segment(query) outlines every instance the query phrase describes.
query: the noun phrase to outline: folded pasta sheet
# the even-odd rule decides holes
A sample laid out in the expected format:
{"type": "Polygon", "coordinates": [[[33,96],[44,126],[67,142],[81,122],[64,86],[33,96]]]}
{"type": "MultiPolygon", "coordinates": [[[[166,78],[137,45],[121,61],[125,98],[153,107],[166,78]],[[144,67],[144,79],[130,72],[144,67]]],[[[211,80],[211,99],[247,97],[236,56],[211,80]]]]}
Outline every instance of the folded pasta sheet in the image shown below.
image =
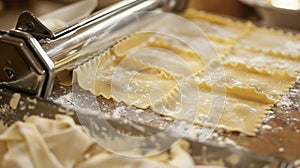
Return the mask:
{"type": "Polygon", "coordinates": [[[184,29],[168,30],[172,33],[177,35],[181,40],[175,40],[165,35],[157,33],[139,33],[121,41],[101,56],[75,69],[75,73],[79,84],[83,89],[90,90],[93,94],[118,101],[122,101],[129,105],[144,109],[150,108],[159,114],[190,122],[198,125],[209,124],[205,122],[205,118],[209,118],[210,108],[214,105],[212,100],[214,96],[222,96],[222,92],[213,92],[214,88],[221,88],[227,90],[224,109],[218,114],[222,115],[217,127],[229,131],[237,131],[247,135],[255,135],[265,114],[275,105],[294,83],[299,70],[300,60],[300,36],[256,26],[251,23],[236,22],[226,18],[191,9],[181,15],[203,30],[205,36],[196,35],[192,32],[188,32],[184,29]],[[195,92],[198,97],[188,97],[183,101],[182,85],[189,86],[191,79],[196,82],[197,87],[190,87],[188,92],[195,92]],[[189,113],[190,109],[180,109],[183,102],[197,105],[196,112],[196,118],[185,117],[184,113],[189,113]],[[223,84],[217,83],[213,80],[217,78],[210,67],[214,67],[213,71],[218,72],[223,71],[226,79],[223,84]],[[192,43],[199,45],[204,52],[198,53],[188,45],[192,43]],[[214,51],[207,49],[203,43],[207,39],[211,41],[214,51]],[[214,65],[213,52],[218,53],[221,64],[214,65]],[[88,72],[93,75],[87,77],[88,72]]]}
{"type": "Polygon", "coordinates": [[[72,118],[64,115],[58,115],[55,120],[34,116],[27,118],[25,122],[16,122],[0,135],[0,167],[7,168],[7,167],[22,168],[47,167],[52,168],[96,168],[100,166],[103,167],[126,167],[149,168],[155,167],[159,168],[190,167],[196,167],[191,156],[187,151],[189,150],[189,143],[185,141],[182,141],[170,149],[170,151],[155,155],[150,157],[138,158],[134,158],[122,156],[112,153],[97,145],[94,140],[87,135],[88,131],[82,127],[75,124],[72,118]]]}

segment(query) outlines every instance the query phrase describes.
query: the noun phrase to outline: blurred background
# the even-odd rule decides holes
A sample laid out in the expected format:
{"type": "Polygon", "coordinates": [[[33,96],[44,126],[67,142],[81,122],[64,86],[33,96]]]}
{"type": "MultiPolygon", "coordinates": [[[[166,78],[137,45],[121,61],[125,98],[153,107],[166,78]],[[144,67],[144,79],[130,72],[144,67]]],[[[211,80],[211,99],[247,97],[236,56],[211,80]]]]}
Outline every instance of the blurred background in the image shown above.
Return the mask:
{"type": "MultiPolygon", "coordinates": [[[[300,30],[300,0],[190,0],[189,7],[191,7],[215,13],[243,19],[255,21],[257,23],[276,27],[297,29],[300,30]],[[286,6],[290,6],[294,7],[290,9],[285,8],[286,6]],[[275,6],[272,4],[278,4],[275,6]]],[[[14,27],[21,12],[25,10],[29,10],[37,16],[41,15],[70,3],[77,1],[78,0],[0,0],[0,29],[4,30],[8,30],[14,27]]],[[[115,3],[121,0],[98,0],[99,2],[97,9],[100,9],[114,3],[115,3]]]]}
{"type": "MultiPolygon", "coordinates": [[[[0,0],[0,29],[4,30],[8,30],[12,28],[16,25],[17,20],[20,13],[25,10],[29,10],[37,16],[39,16],[48,12],[56,9],[62,6],[77,1],[75,0],[0,0]]],[[[253,10],[249,7],[248,7],[237,0],[226,0],[226,3],[224,3],[224,0],[190,0],[189,6],[192,7],[216,13],[220,13],[237,17],[247,18],[252,14],[253,10]]],[[[121,0],[99,0],[99,4],[97,9],[100,9],[109,5],[117,2],[121,0]]]]}
{"type": "MultiPolygon", "coordinates": [[[[4,30],[8,30],[15,27],[18,17],[21,13],[22,11],[27,10],[28,10],[37,16],[40,16],[63,6],[74,2],[78,0],[0,0],[0,29],[4,30]]],[[[102,2],[100,3],[99,4],[97,9],[99,9],[107,6],[113,3],[120,1],[121,0],[98,0],[102,2]]]]}

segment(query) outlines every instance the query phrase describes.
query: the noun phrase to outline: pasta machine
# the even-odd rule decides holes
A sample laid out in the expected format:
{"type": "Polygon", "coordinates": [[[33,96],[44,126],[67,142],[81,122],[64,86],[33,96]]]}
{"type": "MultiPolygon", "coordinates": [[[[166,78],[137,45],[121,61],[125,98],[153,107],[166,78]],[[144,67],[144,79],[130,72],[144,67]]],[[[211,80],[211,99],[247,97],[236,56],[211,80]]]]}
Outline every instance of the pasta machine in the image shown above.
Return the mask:
{"type": "MultiPolygon", "coordinates": [[[[106,39],[111,37],[107,31],[110,27],[121,19],[127,16],[138,12],[155,11],[170,11],[179,12],[185,9],[188,1],[176,0],[153,0],[149,1],[141,0],[126,0],[113,5],[92,14],[82,19],[70,23],[55,30],[51,30],[37,17],[33,14],[27,11],[24,12],[20,15],[15,29],[7,31],[0,31],[0,50],[3,52],[0,65],[0,80],[1,86],[32,95],[47,98],[51,93],[55,79],[56,74],[68,66],[76,59],[83,56],[83,50],[94,43],[100,40],[105,42],[102,49],[114,42],[106,39]]],[[[119,29],[127,25],[124,24],[115,26],[112,31],[119,29]]],[[[101,48],[94,48],[95,51],[87,51],[91,53],[101,50],[101,48]]],[[[128,21],[128,23],[135,21],[128,21]]]]}
{"type": "MultiPolygon", "coordinates": [[[[48,109],[42,115],[46,117],[53,118],[55,114],[65,114],[67,111],[73,113],[73,118],[77,119],[74,110],[66,109],[62,106],[46,100],[51,94],[56,80],[57,74],[66,69],[71,68],[97,55],[103,50],[114,44],[122,36],[132,32],[128,29],[121,33],[119,31],[126,27],[133,25],[139,20],[134,17],[126,18],[128,16],[140,13],[139,17],[146,17],[151,14],[146,11],[182,12],[188,4],[188,0],[124,0],[79,19],[72,21],[57,28],[50,28],[38,17],[28,11],[23,12],[19,17],[16,28],[8,31],[0,30],[0,49],[2,53],[0,65],[0,85],[1,90],[0,95],[1,99],[0,104],[1,107],[10,102],[15,92],[22,92],[20,100],[29,104],[33,103],[36,107],[25,112],[18,109],[9,109],[10,113],[0,114],[0,121],[2,120],[6,126],[22,119],[28,112],[32,115],[40,115],[40,109],[48,109]],[[118,32],[117,35],[112,35],[113,32],[118,32]]],[[[259,155],[252,153],[225,147],[221,147],[215,144],[204,144],[192,140],[192,154],[196,161],[201,162],[204,160],[200,156],[207,155],[207,160],[217,160],[222,157],[225,158],[231,154],[240,156],[241,160],[236,166],[245,167],[251,163],[255,166],[271,165],[269,167],[289,167],[290,164],[279,159],[259,155]]],[[[109,121],[119,128],[133,130],[130,126],[118,123],[120,121],[109,121]]],[[[53,12],[53,15],[61,14],[53,12]]],[[[90,116],[85,116],[89,120],[90,116]]],[[[94,0],[85,0],[87,2],[94,0]]]]}

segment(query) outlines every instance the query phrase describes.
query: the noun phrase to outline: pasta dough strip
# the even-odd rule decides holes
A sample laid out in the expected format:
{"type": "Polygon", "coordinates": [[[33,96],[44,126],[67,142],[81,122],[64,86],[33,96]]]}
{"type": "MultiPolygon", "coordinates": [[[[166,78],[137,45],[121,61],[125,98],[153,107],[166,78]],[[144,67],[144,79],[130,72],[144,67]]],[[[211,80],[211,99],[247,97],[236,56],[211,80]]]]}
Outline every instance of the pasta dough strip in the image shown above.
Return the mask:
{"type": "Polygon", "coordinates": [[[0,154],[2,159],[1,164],[5,167],[52,167],[74,167],[76,163],[93,142],[85,133],[84,129],[82,127],[75,125],[74,121],[70,117],[57,115],[56,120],[52,120],[35,116],[31,116],[26,119],[26,123],[18,122],[7,129],[6,132],[0,135],[0,146],[6,146],[6,150],[0,154]]]}
{"type": "Polygon", "coordinates": [[[112,98],[118,101],[122,101],[140,108],[145,109],[149,107],[150,103],[149,95],[151,97],[151,93],[156,90],[161,91],[162,97],[170,91],[176,84],[175,78],[162,70],[159,70],[154,67],[150,67],[132,57],[126,57],[121,59],[110,54],[110,52],[106,52],[102,57],[102,61],[92,61],[92,63],[87,63],[78,69],[74,70],[78,77],[78,81],[80,86],[89,90],[94,94],[98,96],[101,95],[108,99],[112,98]],[[88,72],[92,68],[95,74],[92,79],[85,79],[85,81],[82,81],[82,77],[84,73],[88,72]],[[88,84],[87,85],[87,81],[94,81],[88,84]]]}
{"type": "Polygon", "coordinates": [[[275,54],[278,53],[282,55],[286,55],[291,56],[295,58],[299,58],[300,56],[300,34],[296,35],[294,35],[290,33],[283,33],[283,31],[265,28],[259,28],[255,26],[253,26],[253,28],[244,35],[237,43],[243,46],[249,47],[267,52],[271,52],[275,54]],[[260,40],[256,40],[258,36],[260,40]]]}
{"type": "MultiPolygon", "coordinates": [[[[284,72],[285,73],[272,72],[268,72],[264,69],[257,69],[253,67],[249,67],[245,64],[228,62],[224,64],[224,72],[226,76],[226,84],[230,86],[230,87],[235,86],[254,88],[257,92],[262,93],[266,95],[270,98],[278,101],[285,92],[293,85],[296,78],[291,76],[284,72]]],[[[210,81],[209,76],[203,76],[199,73],[199,78],[203,78],[203,80],[210,81]]],[[[221,66],[216,68],[222,68],[221,66]]]]}
{"type": "MultiPolygon", "coordinates": [[[[225,129],[229,131],[237,131],[242,132],[247,135],[255,135],[255,133],[260,124],[262,118],[267,112],[274,103],[274,101],[270,99],[265,95],[257,92],[252,88],[232,86],[234,87],[224,86],[227,90],[225,104],[224,108],[224,112],[220,111],[219,114],[222,115],[217,127],[225,129]]],[[[188,117],[188,109],[184,109],[183,105],[181,105],[182,99],[179,87],[175,89],[160,102],[153,105],[152,109],[157,113],[171,117],[175,119],[181,120],[185,120],[192,123],[199,125],[203,125],[211,116],[209,116],[209,112],[211,108],[214,96],[220,96],[220,93],[216,92],[212,92],[212,87],[221,87],[208,85],[205,81],[198,84],[199,99],[198,103],[194,101],[198,98],[188,97],[188,100],[185,100],[193,104],[198,104],[198,110],[193,118],[188,117]]]]}
{"type": "Polygon", "coordinates": [[[0,147],[6,147],[11,144],[9,148],[0,148],[4,152],[0,152],[0,167],[7,168],[7,167],[20,168],[33,168],[37,167],[56,168],[98,168],[100,164],[103,167],[149,167],[170,168],[175,166],[185,167],[187,164],[190,168],[196,166],[189,152],[189,142],[183,141],[175,145],[169,150],[151,157],[145,157],[139,159],[121,156],[108,151],[102,148],[92,139],[86,135],[86,131],[83,127],[76,125],[71,117],[63,115],[57,115],[55,120],[35,116],[31,116],[24,122],[19,122],[15,123],[2,134],[0,134],[0,147]],[[42,152],[46,150],[46,154],[42,152]]]}
{"type": "Polygon", "coordinates": [[[246,64],[250,66],[254,67],[258,69],[265,69],[269,72],[272,72],[277,71],[281,73],[287,73],[291,76],[295,76],[299,70],[300,62],[300,60],[286,56],[270,53],[272,52],[264,52],[260,49],[258,50],[251,48],[245,48],[241,46],[237,46],[239,47],[234,47],[228,55],[224,58],[224,62],[230,62],[234,63],[234,62],[242,64],[246,64]]]}
{"type": "MultiPolygon", "coordinates": [[[[211,94],[212,87],[218,87],[210,81],[207,65],[214,66],[213,51],[204,51],[205,55],[200,56],[192,50],[188,45],[170,38],[156,34],[149,34],[145,36],[131,37],[134,41],[127,44],[125,40],[116,45],[128,47],[121,47],[115,46],[108,52],[102,58],[96,65],[98,69],[95,76],[96,78],[105,80],[96,80],[93,85],[86,85],[86,88],[90,90],[97,95],[102,95],[106,98],[112,98],[143,109],[150,108],[160,114],[176,118],[178,111],[182,105],[180,94],[180,84],[184,84],[192,78],[197,82],[206,81],[198,84],[199,103],[194,101],[193,96],[189,97],[184,100],[187,104],[200,103],[197,112],[201,117],[192,122],[188,113],[193,110],[187,108],[183,110],[183,114],[179,119],[186,120],[199,125],[203,124],[203,118],[208,117],[209,109],[212,102],[213,96],[221,96],[216,93],[211,94]],[[130,82],[125,82],[129,88],[127,91],[129,99],[124,99],[126,89],[120,87],[125,84],[117,80],[117,87],[112,87],[112,77],[115,75],[116,69],[119,75],[133,70],[135,72],[131,74],[130,82]],[[154,88],[162,91],[154,102],[140,97],[142,96],[149,96],[154,88]],[[134,93],[130,91],[131,87],[136,84],[143,90],[148,90],[134,93]],[[184,70],[175,66],[184,67],[183,64],[190,68],[190,73],[184,70]],[[168,57],[170,53],[178,56],[178,61],[168,57]],[[114,93],[110,92],[112,88],[116,89],[114,93]],[[161,54],[165,50],[170,52],[161,54]],[[165,62],[168,66],[163,65],[165,62]]],[[[274,40],[273,35],[277,38],[293,43],[298,42],[299,37],[262,28],[258,28],[250,23],[243,23],[237,22],[214,15],[189,9],[183,16],[194,21],[207,26],[207,37],[214,40],[215,44],[219,43],[223,44],[217,47],[217,51],[221,53],[222,60],[224,60],[224,71],[227,78],[226,82],[224,86],[227,90],[224,115],[221,119],[218,127],[231,131],[238,131],[248,135],[255,135],[260,124],[267,111],[274,103],[278,102],[288,89],[296,81],[294,70],[296,70],[298,63],[297,46],[280,52],[280,46],[274,40]],[[278,63],[282,60],[292,64],[291,69],[281,69],[276,67],[273,63],[278,63]],[[257,32],[258,35],[267,38],[259,42],[255,41],[252,31],[257,32]],[[249,59],[257,55],[257,59],[261,59],[261,65],[256,65],[254,59],[249,59]],[[211,32],[210,27],[216,28],[211,32]],[[259,47],[252,46],[259,44],[259,47]]],[[[187,40],[204,39],[204,36],[199,35],[192,38],[194,32],[186,32],[175,29],[170,31],[187,40]]],[[[215,71],[221,71],[223,66],[215,66],[215,71]]],[[[83,75],[84,70],[78,69],[78,76],[83,75]]],[[[87,83],[81,81],[79,76],[79,83],[87,83]]]]}
{"type": "Polygon", "coordinates": [[[233,41],[234,43],[236,39],[240,38],[240,36],[244,34],[245,31],[248,31],[249,27],[253,26],[252,25],[251,23],[244,24],[240,22],[235,22],[230,19],[226,18],[223,18],[219,16],[192,9],[188,9],[182,16],[188,19],[194,23],[202,29],[210,37],[214,39],[222,40],[224,42],[228,42],[233,41]]]}

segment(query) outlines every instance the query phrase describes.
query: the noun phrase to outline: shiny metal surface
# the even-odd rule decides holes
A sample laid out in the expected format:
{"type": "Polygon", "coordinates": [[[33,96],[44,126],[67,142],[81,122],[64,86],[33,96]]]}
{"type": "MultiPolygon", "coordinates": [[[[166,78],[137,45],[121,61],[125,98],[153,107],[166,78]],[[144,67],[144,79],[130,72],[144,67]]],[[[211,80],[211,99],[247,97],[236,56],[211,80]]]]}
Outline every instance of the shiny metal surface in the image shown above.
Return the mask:
{"type": "MultiPolygon", "coordinates": [[[[287,7],[288,1],[286,1],[285,0],[286,4],[285,5],[281,4],[280,3],[274,6],[275,5],[269,2],[272,0],[238,0],[243,3],[252,7],[261,15],[263,24],[266,24],[272,26],[278,26],[284,28],[288,28],[293,29],[300,30],[300,22],[297,21],[300,19],[300,9],[291,9],[291,7],[287,7]]],[[[277,2],[283,2],[281,0],[277,2]]],[[[299,7],[295,6],[293,7],[297,8],[299,7]]],[[[289,2],[293,2],[291,1],[289,1],[289,2]]]]}
{"type": "Polygon", "coordinates": [[[30,33],[30,34],[38,40],[44,38],[53,38],[54,36],[54,35],[50,29],[49,29],[40,22],[38,18],[28,11],[24,11],[20,16],[16,26],[16,29],[21,31],[30,33]]]}
{"type": "Polygon", "coordinates": [[[190,0],[169,0],[168,5],[170,7],[169,11],[170,10],[173,12],[181,12],[187,8],[189,1],[190,0]]]}
{"type": "Polygon", "coordinates": [[[53,63],[50,59],[46,54],[37,41],[30,34],[18,31],[13,30],[1,36],[0,41],[0,50],[6,52],[2,56],[2,60],[0,64],[2,71],[0,71],[1,86],[6,87],[12,88],[19,91],[28,93],[28,94],[36,96],[47,97],[51,93],[48,91],[52,89],[53,83],[54,77],[52,72],[54,67],[53,63]]]}
{"type": "Polygon", "coordinates": [[[290,1],[282,0],[268,0],[271,5],[272,3],[272,6],[279,8],[293,10],[299,10],[300,8],[300,1],[298,0],[288,0],[290,1]]]}
{"type": "Polygon", "coordinates": [[[130,0],[126,1],[123,1],[119,3],[105,9],[101,10],[95,14],[84,20],[62,31],[63,35],[60,33],[56,34],[53,40],[46,40],[41,42],[42,47],[44,48],[48,55],[55,63],[57,69],[58,69],[65,65],[65,58],[68,62],[72,61],[68,58],[78,59],[73,56],[77,55],[78,57],[78,52],[93,43],[90,39],[92,38],[96,41],[103,40],[111,35],[106,34],[107,30],[111,25],[115,24],[125,17],[137,12],[148,11],[152,11],[159,8],[164,6],[166,1],[164,0],[155,0],[151,1],[137,0],[130,0]]]}
{"type": "Polygon", "coordinates": [[[0,42],[0,49],[6,53],[3,57],[4,61],[0,65],[0,72],[1,70],[0,81],[1,85],[15,90],[46,98],[50,95],[54,83],[55,75],[60,71],[75,65],[75,61],[79,58],[84,58],[83,61],[107,48],[115,42],[119,36],[112,36],[112,33],[127,26],[136,20],[130,20],[119,25],[118,22],[126,17],[138,12],[142,12],[158,10],[173,11],[182,11],[186,6],[185,2],[177,0],[153,0],[149,1],[139,0],[125,0],[101,10],[91,15],[84,19],[78,21],[56,32],[52,32],[39,21],[38,18],[29,12],[25,12],[20,17],[16,29],[8,32],[1,31],[0,42]],[[91,47],[96,43],[98,47],[91,47]],[[115,23],[117,25],[110,29],[115,23]]]}

